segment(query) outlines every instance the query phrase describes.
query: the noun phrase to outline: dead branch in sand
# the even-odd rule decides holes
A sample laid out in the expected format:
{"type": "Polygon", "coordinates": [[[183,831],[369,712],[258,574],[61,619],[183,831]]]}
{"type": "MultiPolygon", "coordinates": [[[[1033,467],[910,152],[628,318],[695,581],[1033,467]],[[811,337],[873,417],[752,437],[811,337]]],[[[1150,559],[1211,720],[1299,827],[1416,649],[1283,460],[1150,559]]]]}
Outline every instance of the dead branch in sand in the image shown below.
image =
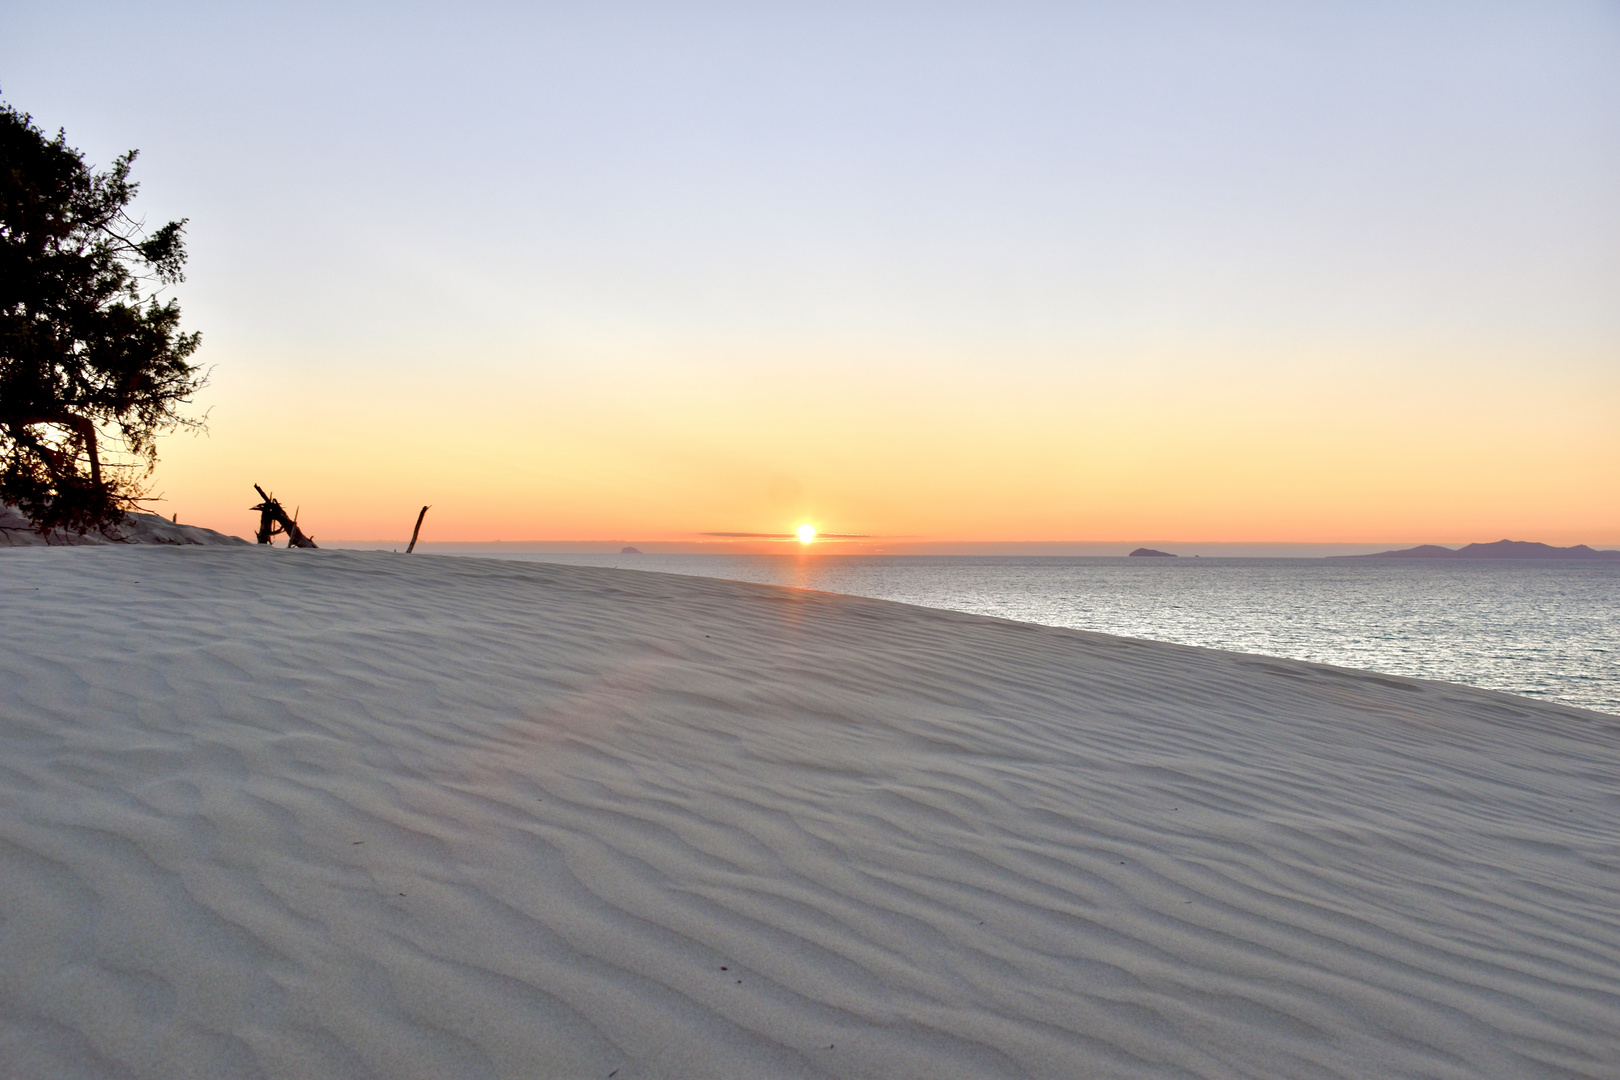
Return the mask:
{"type": "Polygon", "coordinates": [[[430,506],[423,506],[417,519],[410,542],[407,549],[407,554],[411,554],[417,541],[423,520],[430,506]]]}
{"type": "Polygon", "coordinates": [[[261,515],[260,523],[256,538],[259,544],[270,544],[276,535],[288,536],[289,547],[309,548],[313,549],[317,547],[312,538],[304,534],[297,524],[296,517],[289,517],[279,502],[258,485],[253,485],[263,501],[251,509],[259,511],[261,515]]]}

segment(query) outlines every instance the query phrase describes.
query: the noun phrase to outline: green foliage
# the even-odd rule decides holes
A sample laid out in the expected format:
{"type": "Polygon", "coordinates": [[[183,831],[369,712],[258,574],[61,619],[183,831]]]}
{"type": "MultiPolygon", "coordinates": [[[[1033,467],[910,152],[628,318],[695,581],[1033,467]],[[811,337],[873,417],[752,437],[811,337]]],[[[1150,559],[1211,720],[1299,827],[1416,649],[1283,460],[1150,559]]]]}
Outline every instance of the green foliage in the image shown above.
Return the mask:
{"type": "Polygon", "coordinates": [[[179,303],[158,298],[160,290],[183,280],[185,221],[171,222],[149,233],[126,211],[139,186],[128,178],[136,151],[121,155],[107,171],[93,171],[59,133],[49,140],[26,115],[0,103],[0,500],[18,505],[41,531],[60,526],[82,532],[115,522],[140,499],[157,460],[155,437],[164,431],[201,425],[180,412],[205,381],[200,368],[188,361],[199,345],[199,334],[181,332],[179,303]]]}

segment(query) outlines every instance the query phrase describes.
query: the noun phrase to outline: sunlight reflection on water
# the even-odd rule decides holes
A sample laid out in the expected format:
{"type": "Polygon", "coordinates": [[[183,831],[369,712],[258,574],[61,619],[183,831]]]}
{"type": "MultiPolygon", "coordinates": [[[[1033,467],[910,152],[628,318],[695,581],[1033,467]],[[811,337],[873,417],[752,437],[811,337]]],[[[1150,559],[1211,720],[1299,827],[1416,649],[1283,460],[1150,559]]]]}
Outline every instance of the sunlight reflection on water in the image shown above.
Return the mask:
{"type": "Polygon", "coordinates": [[[1459,682],[1620,714],[1620,562],[1448,562],[1297,559],[1180,559],[878,556],[560,555],[510,555],[527,560],[628,568],[761,582],[878,598],[1033,622],[1243,652],[1260,653],[1396,674],[1459,682]]]}

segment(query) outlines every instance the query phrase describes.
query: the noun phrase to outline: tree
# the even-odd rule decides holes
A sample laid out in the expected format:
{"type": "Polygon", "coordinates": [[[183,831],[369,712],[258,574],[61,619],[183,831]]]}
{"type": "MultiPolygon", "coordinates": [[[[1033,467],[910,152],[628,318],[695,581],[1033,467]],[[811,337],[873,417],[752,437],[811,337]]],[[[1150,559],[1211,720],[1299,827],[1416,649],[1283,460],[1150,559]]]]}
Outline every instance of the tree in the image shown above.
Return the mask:
{"type": "Polygon", "coordinates": [[[181,413],[206,378],[189,360],[199,345],[199,334],[181,332],[178,302],[159,298],[164,289],[183,280],[185,220],[171,222],[149,233],[127,210],[139,187],[128,178],[137,151],[126,152],[106,171],[93,171],[60,131],[49,140],[28,116],[0,103],[0,499],[18,506],[41,532],[61,526],[81,533],[116,522],[139,502],[157,462],[157,434],[203,423],[181,413]]]}

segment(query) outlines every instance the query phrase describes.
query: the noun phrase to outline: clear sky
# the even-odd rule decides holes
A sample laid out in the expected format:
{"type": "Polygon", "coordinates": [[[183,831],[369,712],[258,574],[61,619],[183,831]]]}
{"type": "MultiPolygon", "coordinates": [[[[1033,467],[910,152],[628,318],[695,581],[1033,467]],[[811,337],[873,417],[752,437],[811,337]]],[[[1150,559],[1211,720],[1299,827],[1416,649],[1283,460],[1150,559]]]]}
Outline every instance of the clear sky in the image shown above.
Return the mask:
{"type": "Polygon", "coordinates": [[[213,378],[197,404],[211,413],[209,436],[166,439],[156,485],[181,520],[245,533],[256,481],[296,504],[316,538],[400,538],[425,502],[434,539],[677,539],[708,531],[785,531],[806,520],[827,531],[955,540],[1620,541],[1620,3],[1313,3],[276,5],[22,4],[0,5],[0,94],[103,164],[133,146],[149,221],[189,216],[190,279],[176,290],[213,378]]]}

